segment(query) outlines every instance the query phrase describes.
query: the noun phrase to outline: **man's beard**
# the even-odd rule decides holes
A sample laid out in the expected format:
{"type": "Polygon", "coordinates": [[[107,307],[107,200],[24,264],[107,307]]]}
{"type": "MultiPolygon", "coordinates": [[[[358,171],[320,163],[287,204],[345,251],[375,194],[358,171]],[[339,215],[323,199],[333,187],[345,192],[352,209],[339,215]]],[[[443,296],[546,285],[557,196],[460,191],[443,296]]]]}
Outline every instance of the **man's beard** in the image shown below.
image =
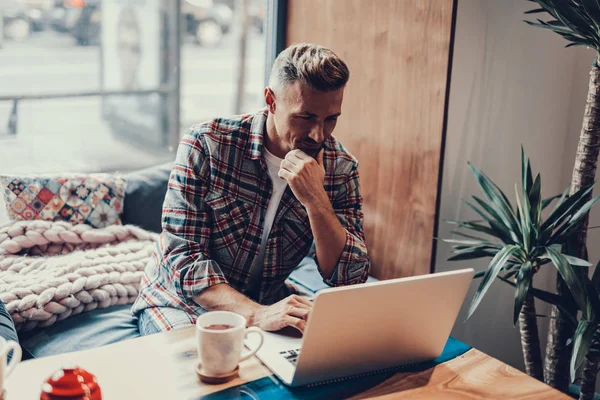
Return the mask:
{"type": "Polygon", "coordinates": [[[319,153],[324,147],[324,143],[323,143],[319,146],[316,148],[309,148],[303,147],[303,143],[298,144],[300,145],[296,145],[295,144],[294,149],[298,149],[302,151],[313,158],[316,159],[319,153]]]}

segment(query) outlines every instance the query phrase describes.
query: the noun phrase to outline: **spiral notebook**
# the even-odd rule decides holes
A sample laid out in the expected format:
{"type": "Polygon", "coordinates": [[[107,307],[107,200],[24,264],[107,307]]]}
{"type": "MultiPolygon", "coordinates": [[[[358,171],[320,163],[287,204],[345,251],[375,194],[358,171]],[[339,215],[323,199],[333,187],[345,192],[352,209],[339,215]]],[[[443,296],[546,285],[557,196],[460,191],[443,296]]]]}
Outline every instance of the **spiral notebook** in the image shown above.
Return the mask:
{"type": "Polygon", "coordinates": [[[467,352],[472,347],[450,336],[441,355],[436,359],[419,363],[411,364],[355,376],[346,377],[298,388],[292,388],[285,385],[274,376],[270,376],[238,386],[230,388],[201,397],[199,399],[217,400],[245,398],[252,399],[334,399],[345,398],[362,393],[380,384],[398,373],[425,371],[440,364],[453,359],[467,352]]]}

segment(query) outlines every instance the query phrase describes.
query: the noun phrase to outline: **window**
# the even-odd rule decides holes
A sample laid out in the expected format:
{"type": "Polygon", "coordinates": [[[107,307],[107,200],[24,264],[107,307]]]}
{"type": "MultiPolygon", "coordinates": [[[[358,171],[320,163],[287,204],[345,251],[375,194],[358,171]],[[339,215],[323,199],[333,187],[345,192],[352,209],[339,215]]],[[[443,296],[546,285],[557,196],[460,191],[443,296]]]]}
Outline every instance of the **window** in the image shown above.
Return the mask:
{"type": "Polygon", "coordinates": [[[265,17],[268,3],[264,0],[8,0],[0,12],[0,173],[29,173],[127,171],[172,160],[181,134],[191,125],[213,117],[254,111],[263,106],[262,90],[264,85],[266,50],[265,17]]]}

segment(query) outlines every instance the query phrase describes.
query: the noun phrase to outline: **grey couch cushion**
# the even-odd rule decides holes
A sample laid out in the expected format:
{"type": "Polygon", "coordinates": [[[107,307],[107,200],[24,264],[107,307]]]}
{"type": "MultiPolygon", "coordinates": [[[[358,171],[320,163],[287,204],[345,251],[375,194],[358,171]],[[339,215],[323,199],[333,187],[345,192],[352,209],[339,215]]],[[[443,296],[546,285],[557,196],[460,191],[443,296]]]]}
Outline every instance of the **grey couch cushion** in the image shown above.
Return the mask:
{"type": "Polygon", "coordinates": [[[173,162],[170,162],[130,173],[125,176],[127,182],[122,219],[123,224],[132,224],[153,232],[160,233],[161,229],[161,224],[162,208],[167,189],[168,181],[173,162]]]}

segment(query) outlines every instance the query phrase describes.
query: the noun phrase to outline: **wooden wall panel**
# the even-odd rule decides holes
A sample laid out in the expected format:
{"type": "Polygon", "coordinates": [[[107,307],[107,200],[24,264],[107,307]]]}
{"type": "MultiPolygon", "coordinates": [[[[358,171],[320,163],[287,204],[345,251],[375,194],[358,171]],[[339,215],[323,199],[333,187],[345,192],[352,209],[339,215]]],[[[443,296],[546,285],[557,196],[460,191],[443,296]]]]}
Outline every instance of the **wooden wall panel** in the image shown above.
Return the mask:
{"type": "Polygon", "coordinates": [[[428,273],[430,269],[436,211],[437,189],[441,149],[453,6],[453,0],[288,0],[288,13],[286,29],[286,43],[308,42],[319,43],[332,49],[348,63],[351,75],[345,94],[342,115],[334,134],[359,160],[364,207],[367,244],[373,263],[373,275],[382,279],[428,273]]]}

